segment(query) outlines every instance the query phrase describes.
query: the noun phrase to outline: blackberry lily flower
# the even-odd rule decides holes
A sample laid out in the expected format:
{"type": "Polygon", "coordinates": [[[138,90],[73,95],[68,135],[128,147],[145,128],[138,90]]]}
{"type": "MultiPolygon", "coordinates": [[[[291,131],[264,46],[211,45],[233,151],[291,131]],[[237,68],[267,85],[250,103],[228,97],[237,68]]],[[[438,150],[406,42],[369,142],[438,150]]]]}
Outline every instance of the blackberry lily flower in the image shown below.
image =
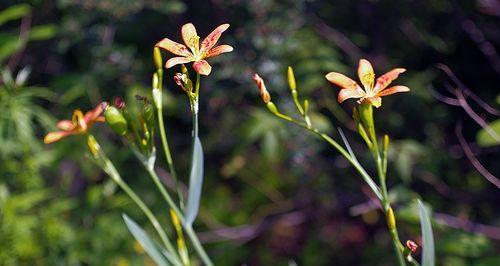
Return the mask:
{"type": "Polygon", "coordinates": [[[93,109],[84,114],[82,112],[80,109],[76,109],[73,113],[72,120],[62,120],[58,122],[56,126],[61,130],[58,131],[51,132],[46,135],[44,139],[44,144],[49,144],[58,141],[63,138],[70,135],[85,134],[92,125],[96,122],[104,122],[105,118],[101,115],[108,103],[104,102],[99,104],[93,109]]]}
{"type": "Polygon", "coordinates": [[[396,68],[379,77],[375,83],[375,75],[371,64],[368,60],[362,59],[359,61],[358,72],[358,76],[364,88],[360,87],[357,82],[342,74],[335,72],[330,72],[325,76],[328,81],[340,87],[341,89],[338,95],[338,102],[341,103],[347,99],[354,98],[358,98],[358,104],[369,104],[378,108],[382,103],[381,97],[400,92],[406,92],[410,90],[407,86],[394,86],[387,88],[390,83],[398,77],[398,75],[406,71],[404,68],[396,68]]]}
{"type": "Polygon", "coordinates": [[[223,32],[229,28],[230,24],[222,24],[212,31],[200,44],[199,42],[200,38],[197,34],[197,31],[192,23],[188,23],[182,26],[181,31],[182,37],[185,45],[173,41],[167,38],[164,38],[154,46],[159,47],[179,56],[171,58],[167,61],[165,67],[168,68],[172,67],[178,64],[193,62],[193,67],[196,72],[202,75],[209,75],[211,71],[211,67],[205,59],[229,52],[233,51],[233,47],[225,44],[214,47],[223,32]]]}

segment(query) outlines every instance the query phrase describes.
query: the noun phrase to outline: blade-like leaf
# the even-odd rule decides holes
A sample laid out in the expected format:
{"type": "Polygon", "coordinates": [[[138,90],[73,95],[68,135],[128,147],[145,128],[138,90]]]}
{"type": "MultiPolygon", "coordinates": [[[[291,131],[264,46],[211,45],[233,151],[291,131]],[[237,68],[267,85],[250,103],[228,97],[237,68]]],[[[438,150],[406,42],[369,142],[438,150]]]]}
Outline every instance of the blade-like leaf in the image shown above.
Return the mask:
{"type": "Polygon", "coordinates": [[[186,225],[190,226],[194,221],[198,213],[202,188],[203,180],[203,150],[201,142],[196,135],[195,139],[193,151],[193,156],[191,164],[190,178],[189,183],[189,191],[188,198],[185,210],[186,225]]]}
{"type": "Polygon", "coordinates": [[[435,256],[434,241],[432,229],[430,216],[422,201],[418,200],[420,221],[423,241],[422,264],[422,266],[435,266],[435,256]]]}
{"type": "MultiPolygon", "coordinates": [[[[161,252],[157,248],[155,244],[141,227],[125,214],[122,215],[122,216],[129,230],[134,237],[141,245],[145,251],[158,266],[166,265],[166,266],[170,265],[165,259],[161,252]]],[[[165,252],[165,256],[169,254],[165,252]]]]}
{"type": "Polygon", "coordinates": [[[0,25],[2,25],[7,22],[13,20],[21,18],[28,14],[31,10],[30,6],[26,4],[18,4],[20,5],[15,5],[7,8],[1,11],[0,14],[0,25]]]}

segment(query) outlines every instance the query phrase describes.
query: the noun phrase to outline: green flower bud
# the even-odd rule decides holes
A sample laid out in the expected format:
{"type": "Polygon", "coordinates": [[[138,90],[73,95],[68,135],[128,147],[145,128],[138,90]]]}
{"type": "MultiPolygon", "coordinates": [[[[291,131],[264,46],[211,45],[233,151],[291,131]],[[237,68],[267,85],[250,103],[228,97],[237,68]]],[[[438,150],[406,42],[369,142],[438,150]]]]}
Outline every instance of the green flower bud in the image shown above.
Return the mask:
{"type": "Polygon", "coordinates": [[[153,98],[153,102],[156,108],[160,110],[162,109],[162,93],[160,89],[158,88],[153,88],[152,93],[153,98]]]}
{"type": "Polygon", "coordinates": [[[152,79],[152,85],[153,89],[158,88],[159,88],[159,78],[157,73],[154,73],[152,79]]]}
{"type": "Polygon", "coordinates": [[[278,110],[274,103],[272,102],[267,102],[266,107],[267,105],[268,110],[274,114],[279,114],[278,110]]]}
{"type": "Polygon", "coordinates": [[[162,57],[160,49],[158,47],[154,47],[153,51],[153,55],[155,67],[157,69],[162,69],[163,65],[162,57]]]}
{"type": "Polygon", "coordinates": [[[111,127],[114,132],[122,136],[126,135],[128,131],[127,122],[123,115],[122,114],[117,108],[113,106],[109,106],[104,113],[105,119],[106,119],[106,123],[111,127]]]}
{"type": "Polygon", "coordinates": [[[296,90],[296,83],[294,74],[293,70],[291,66],[288,67],[288,72],[287,74],[289,86],[291,90],[296,90]]]}
{"type": "Polygon", "coordinates": [[[390,206],[386,213],[386,217],[387,223],[389,230],[393,230],[396,229],[396,219],[392,208],[390,206]]]}

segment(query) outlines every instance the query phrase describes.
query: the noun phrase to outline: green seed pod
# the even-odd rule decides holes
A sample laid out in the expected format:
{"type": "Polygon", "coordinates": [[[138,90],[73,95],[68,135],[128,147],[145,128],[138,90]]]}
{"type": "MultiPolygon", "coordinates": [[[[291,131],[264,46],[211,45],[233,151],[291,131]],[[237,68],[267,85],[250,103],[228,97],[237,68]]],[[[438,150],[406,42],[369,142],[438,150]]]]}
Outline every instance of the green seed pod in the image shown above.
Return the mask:
{"type": "Polygon", "coordinates": [[[111,127],[114,132],[122,136],[126,135],[128,131],[127,122],[123,115],[122,114],[117,108],[113,106],[109,106],[104,113],[105,119],[106,119],[106,123],[111,127]]]}
{"type": "Polygon", "coordinates": [[[154,47],[153,51],[153,55],[155,67],[157,69],[162,69],[163,65],[162,57],[160,49],[158,47],[154,47]]]}

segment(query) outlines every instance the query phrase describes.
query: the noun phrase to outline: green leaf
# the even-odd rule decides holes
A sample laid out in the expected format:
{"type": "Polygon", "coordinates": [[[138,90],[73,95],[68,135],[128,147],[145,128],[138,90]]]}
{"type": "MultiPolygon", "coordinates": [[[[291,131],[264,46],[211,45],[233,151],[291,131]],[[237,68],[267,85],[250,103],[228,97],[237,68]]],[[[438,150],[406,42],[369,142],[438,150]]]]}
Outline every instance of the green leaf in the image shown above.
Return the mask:
{"type": "Polygon", "coordinates": [[[57,28],[55,25],[51,24],[45,24],[47,25],[42,25],[33,27],[30,32],[29,35],[29,40],[32,41],[39,41],[49,39],[53,37],[57,34],[57,28]]]}
{"type": "MultiPolygon", "coordinates": [[[[477,134],[476,139],[479,145],[483,147],[494,146],[500,144],[490,133],[483,128],[477,134]]],[[[500,119],[497,119],[489,124],[490,128],[498,135],[496,136],[500,136],[500,119]]]]}
{"type": "Polygon", "coordinates": [[[9,21],[21,18],[28,14],[30,12],[31,8],[29,5],[25,4],[18,4],[20,5],[11,6],[0,12],[0,26],[9,21]]]}
{"type": "Polygon", "coordinates": [[[193,151],[193,156],[191,164],[191,168],[189,186],[189,191],[188,198],[185,210],[186,225],[191,226],[195,219],[198,213],[200,201],[203,179],[203,150],[202,145],[200,140],[196,135],[195,139],[193,151]]]}
{"type": "Polygon", "coordinates": [[[431,223],[430,216],[422,201],[418,200],[420,221],[423,241],[422,264],[422,266],[435,266],[435,252],[433,235],[431,223]]]}
{"type": "Polygon", "coordinates": [[[170,265],[164,258],[160,251],[157,249],[155,244],[141,227],[125,214],[121,214],[124,220],[126,225],[131,233],[134,237],[141,245],[145,251],[157,265],[170,265]]]}

